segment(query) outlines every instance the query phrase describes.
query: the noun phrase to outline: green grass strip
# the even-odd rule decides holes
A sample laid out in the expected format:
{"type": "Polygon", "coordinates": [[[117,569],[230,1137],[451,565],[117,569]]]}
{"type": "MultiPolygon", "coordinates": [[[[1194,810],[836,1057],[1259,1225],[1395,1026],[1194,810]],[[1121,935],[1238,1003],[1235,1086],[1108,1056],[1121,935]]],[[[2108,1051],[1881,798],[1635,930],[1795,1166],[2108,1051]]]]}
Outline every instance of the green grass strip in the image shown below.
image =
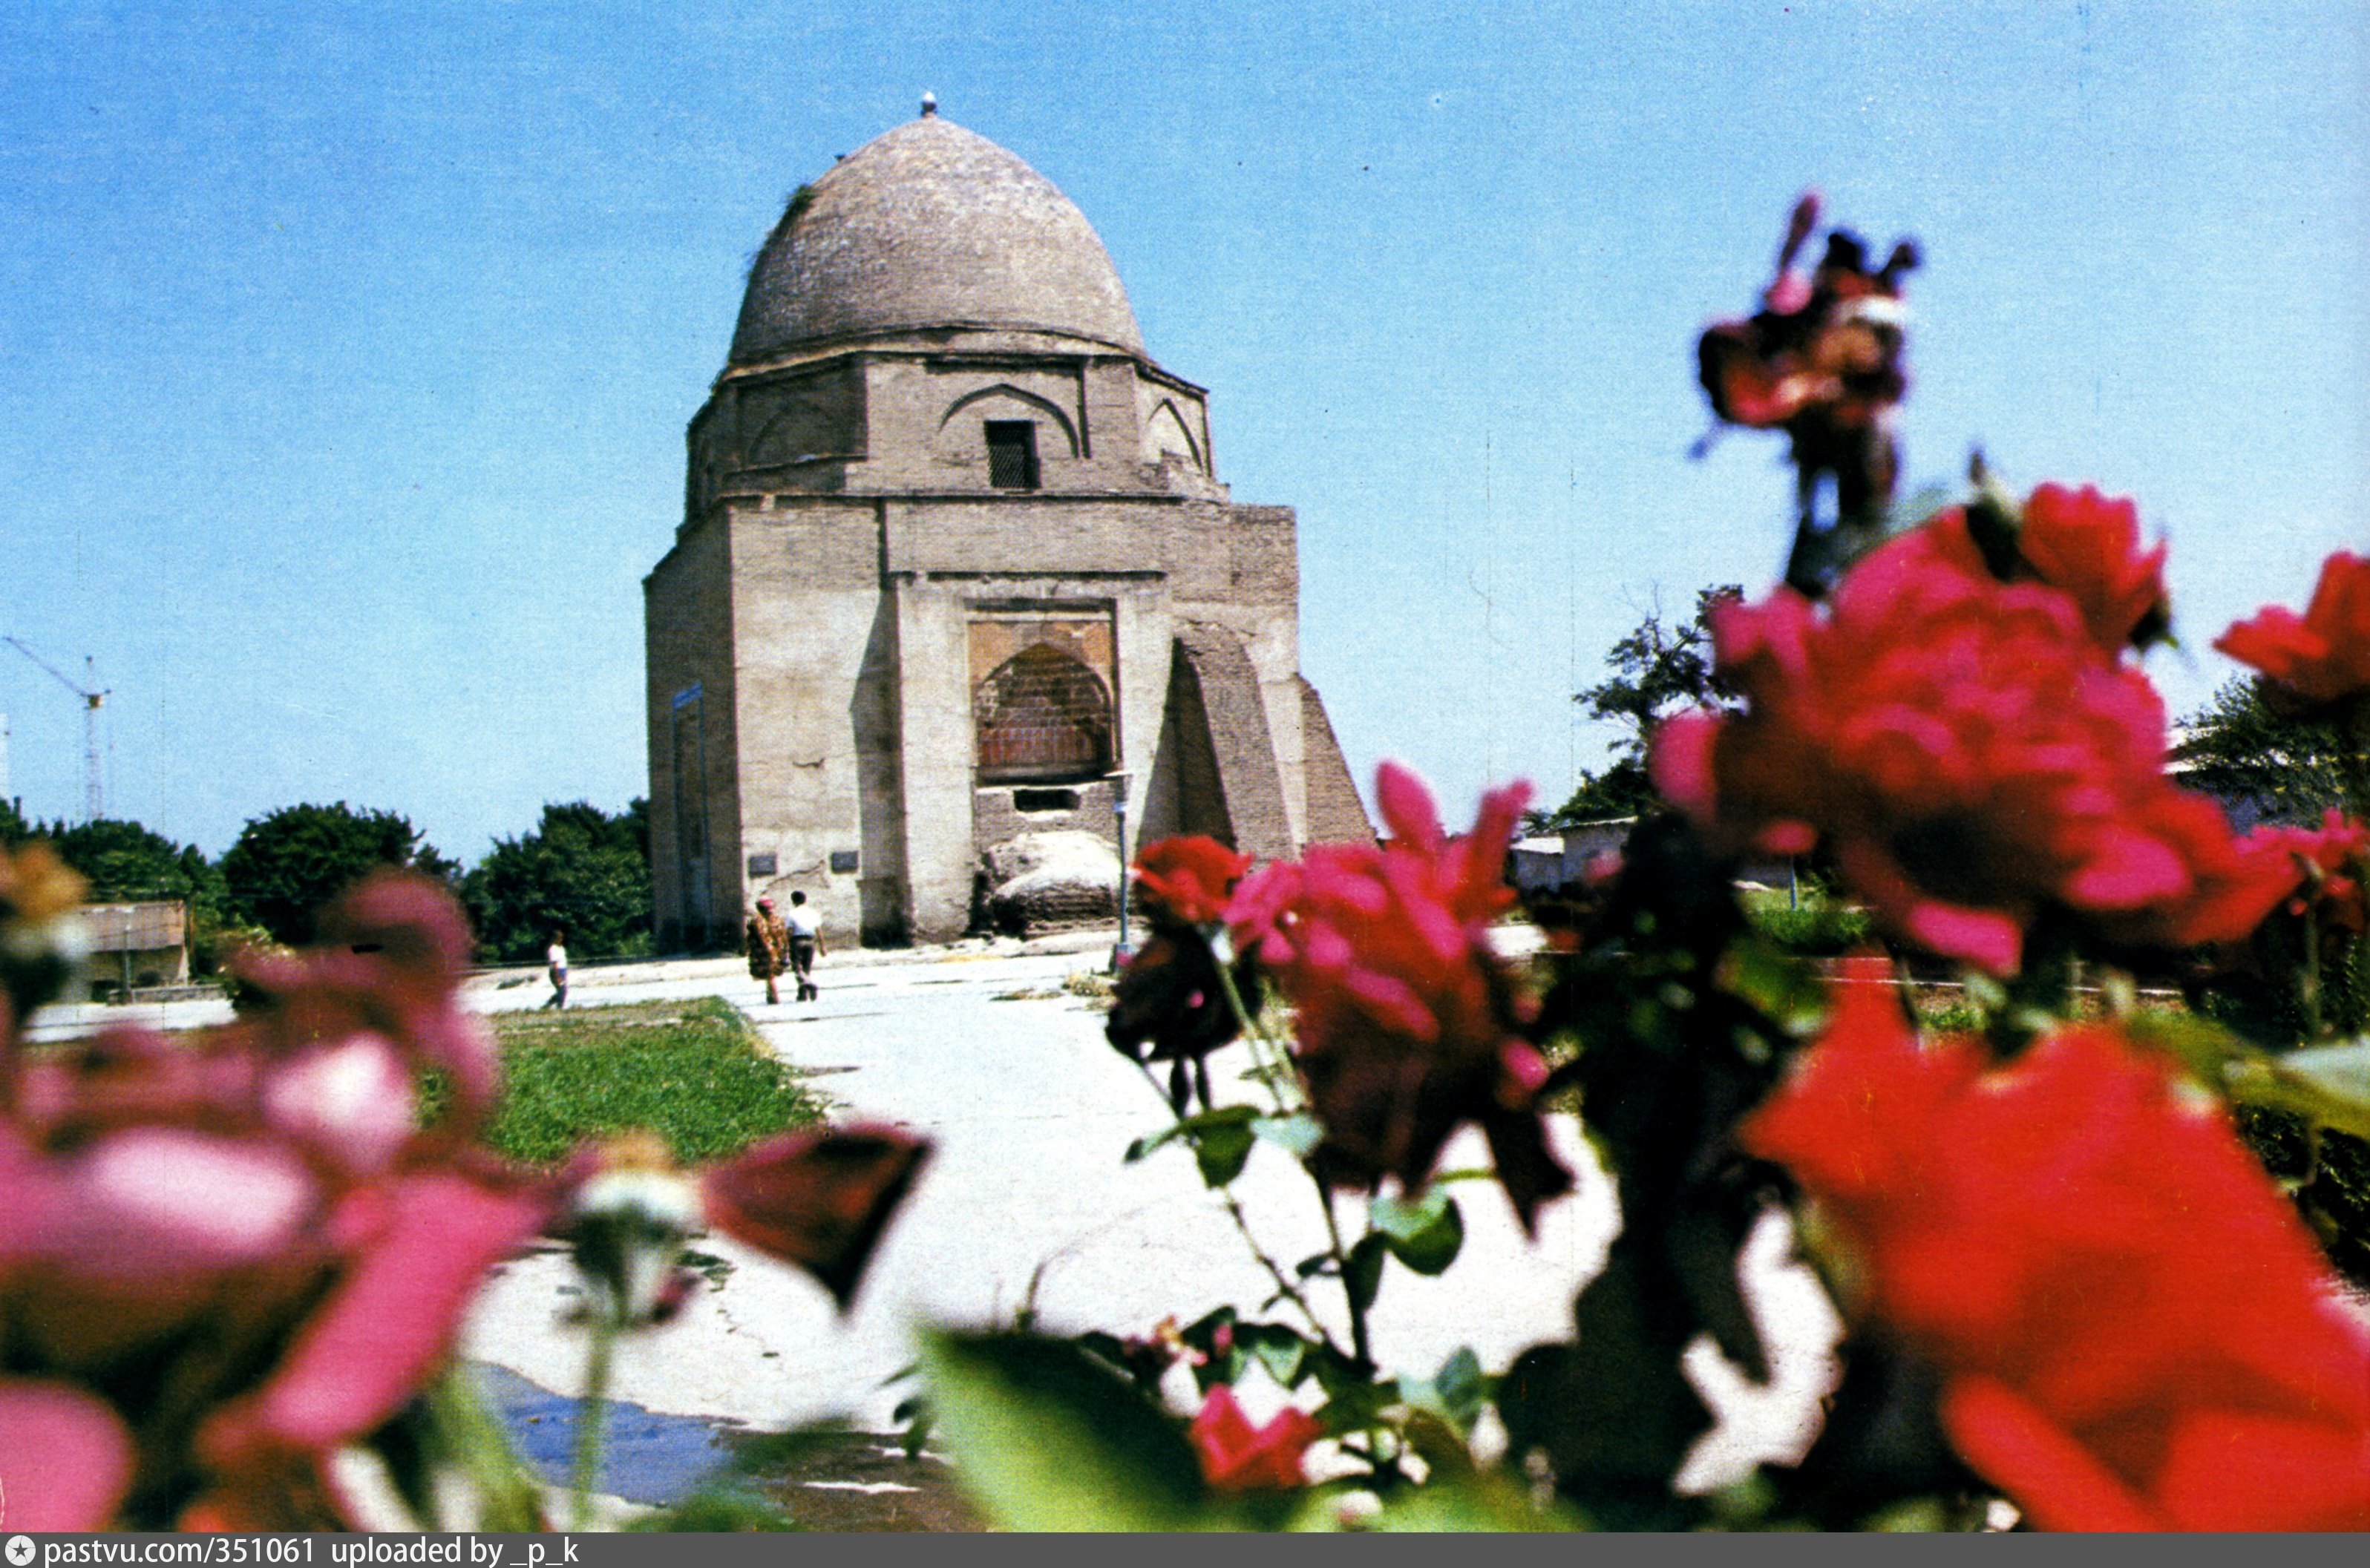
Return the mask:
{"type": "Polygon", "coordinates": [[[680,1162],[702,1162],[730,1156],[763,1138],[824,1120],[823,1106],[793,1069],[772,1055],[746,1016],[719,998],[496,1014],[492,1019],[506,1077],[502,1102],[487,1137],[496,1150],[531,1164],[556,1162],[588,1137],[649,1127],[666,1139],[680,1162]]]}

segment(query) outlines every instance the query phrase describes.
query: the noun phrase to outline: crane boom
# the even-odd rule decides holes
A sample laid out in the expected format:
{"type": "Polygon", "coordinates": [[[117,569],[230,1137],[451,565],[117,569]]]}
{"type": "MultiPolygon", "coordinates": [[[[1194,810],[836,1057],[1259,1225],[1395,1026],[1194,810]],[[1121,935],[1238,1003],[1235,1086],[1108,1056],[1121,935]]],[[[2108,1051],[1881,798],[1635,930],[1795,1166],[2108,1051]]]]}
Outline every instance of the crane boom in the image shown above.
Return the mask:
{"type": "Polygon", "coordinates": [[[85,801],[86,821],[95,821],[104,818],[104,793],[98,730],[98,715],[109,692],[96,686],[95,660],[86,658],[86,671],[92,682],[90,686],[78,685],[15,635],[0,637],[83,700],[85,736],[85,801]]]}

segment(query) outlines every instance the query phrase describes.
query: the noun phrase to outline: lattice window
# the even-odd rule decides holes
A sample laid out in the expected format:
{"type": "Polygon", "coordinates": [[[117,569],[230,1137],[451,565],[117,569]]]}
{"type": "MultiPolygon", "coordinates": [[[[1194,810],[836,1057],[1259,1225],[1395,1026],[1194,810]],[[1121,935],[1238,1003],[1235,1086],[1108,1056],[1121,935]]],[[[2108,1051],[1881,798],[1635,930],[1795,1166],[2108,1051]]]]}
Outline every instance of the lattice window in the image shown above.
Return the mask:
{"type": "Polygon", "coordinates": [[[987,783],[1058,783],[1097,778],[1110,771],[1112,723],[1110,694],[1103,682],[1080,661],[1051,647],[1040,643],[1025,649],[996,668],[974,691],[974,723],[981,780],[987,783]]]}
{"type": "Polygon", "coordinates": [[[990,482],[994,487],[1011,489],[1034,489],[1041,486],[1034,422],[990,420],[984,422],[989,458],[990,482]]]}

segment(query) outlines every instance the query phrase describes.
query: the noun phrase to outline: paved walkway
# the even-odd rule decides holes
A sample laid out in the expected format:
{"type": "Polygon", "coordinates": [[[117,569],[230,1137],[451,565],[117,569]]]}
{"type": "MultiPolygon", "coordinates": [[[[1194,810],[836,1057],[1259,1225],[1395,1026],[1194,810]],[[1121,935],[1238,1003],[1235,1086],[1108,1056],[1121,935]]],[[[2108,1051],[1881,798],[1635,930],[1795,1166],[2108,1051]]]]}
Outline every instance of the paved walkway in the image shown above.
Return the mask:
{"type": "MultiPolygon", "coordinates": [[[[891,1120],[934,1138],[939,1150],[884,1243],[851,1314],[841,1320],[811,1281],[719,1240],[701,1246],[733,1265],[672,1325],[638,1338],[620,1354],[615,1394],[650,1410],[774,1425],[834,1413],[886,1430],[917,1322],[980,1325],[1007,1322],[1030,1293],[1046,1328],[1141,1333],[1169,1314],[1185,1322],[1223,1303],[1255,1312],[1271,1288],[1183,1150],[1171,1147],[1133,1166],[1121,1162],[1129,1141],[1168,1125],[1166,1104],[1137,1070],[1101,1040],[1099,1010],[1059,990],[1064,976],[1104,961],[1109,936],[1077,953],[945,951],[826,959],[821,1002],[766,1008],[735,960],[683,966],[579,989],[584,1001],[721,993],[746,1008],[770,1043],[852,1115],[891,1120]]],[[[1422,1279],[1390,1264],[1374,1322],[1376,1356],[1391,1370],[1427,1375],[1463,1343],[1496,1370],[1529,1344],[1568,1334],[1570,1298],[1598,1265],[1616,1223],[1610,1191],[1573,1124],[1553,1129],[1564,1157],[1584,1174],[1581,1193],[1545,1210],[1536,1242],[1525,1242],[1501,1194],[1478,1183],[1459,1188],[1468,1232],[1463,1257],[1444,1277],[1422,1279]]],[[[1755,1240],[1747,1268],[1778,1348],[1774,1386],[1753,1390],[1703,1344],[1689,1365],[1727,1423],[1706,1439],[1689,1475],[1706,1482],[1760,1456],[1800,1447],[1827,1371],[1834,1318],[1805,1270],[1780,1266],[1786,1237],[1773,1225],[1755,1240]]],[[[558,1323],[575,1288],[565,1258],[548,1252],[509,1265],[483,1295],[466,1333],[465,1351],[562,1394],[580,1391],[581,1342],[558,1323]]],[[[1323,1244],[1312,1188],[1287,1155],[1260,1144],[1236,1189],[1263,1245],[1286,1265],[1323,1244]]],[[[487,979],[472,990],[489,1010],[537,1004],[548,989],[487,979]]],[[[1486,1150],[1469,1134],[1448,1150],[1448,1164],[1486,1164],[1486,1150]]]]}

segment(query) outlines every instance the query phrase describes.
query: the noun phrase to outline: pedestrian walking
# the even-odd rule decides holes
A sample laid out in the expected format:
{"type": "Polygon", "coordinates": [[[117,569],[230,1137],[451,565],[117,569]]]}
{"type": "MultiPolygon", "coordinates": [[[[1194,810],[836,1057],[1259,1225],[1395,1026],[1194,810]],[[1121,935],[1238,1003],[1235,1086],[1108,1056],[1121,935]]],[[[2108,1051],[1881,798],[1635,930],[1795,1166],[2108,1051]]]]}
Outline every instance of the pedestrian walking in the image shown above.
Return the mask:
{"type": "Polygon", "coordinates": [[[790,966],[795,970],[798,983],[797,1000],[800,1001],[819,1000],[819,989],[811,979],[813,963],[823,952],[819,922],[811,910],[806,908],[806,895],[795,889],[791,894],[791,909],[787,918],[788,943],[790,966]]]}
{"type": "Polygon", "coordinates": [[[542,1005],[546,1009],[562,1009],[566,1008],[569,981],[569,958],[564,943],[565,935],[563,931],[555,930],[546,951],[547,976],[554,989],[552,996],[542,1005]]]}
{"type": "Polygon", "coordinates": [[[751,978],[764,981],[767,1004],[778,1005],[777,977],[783,972],[789,945],[789,935],[782,921],[777,915],[771,898],[760,898],[747,923],[745,943],[751,978]]]}

